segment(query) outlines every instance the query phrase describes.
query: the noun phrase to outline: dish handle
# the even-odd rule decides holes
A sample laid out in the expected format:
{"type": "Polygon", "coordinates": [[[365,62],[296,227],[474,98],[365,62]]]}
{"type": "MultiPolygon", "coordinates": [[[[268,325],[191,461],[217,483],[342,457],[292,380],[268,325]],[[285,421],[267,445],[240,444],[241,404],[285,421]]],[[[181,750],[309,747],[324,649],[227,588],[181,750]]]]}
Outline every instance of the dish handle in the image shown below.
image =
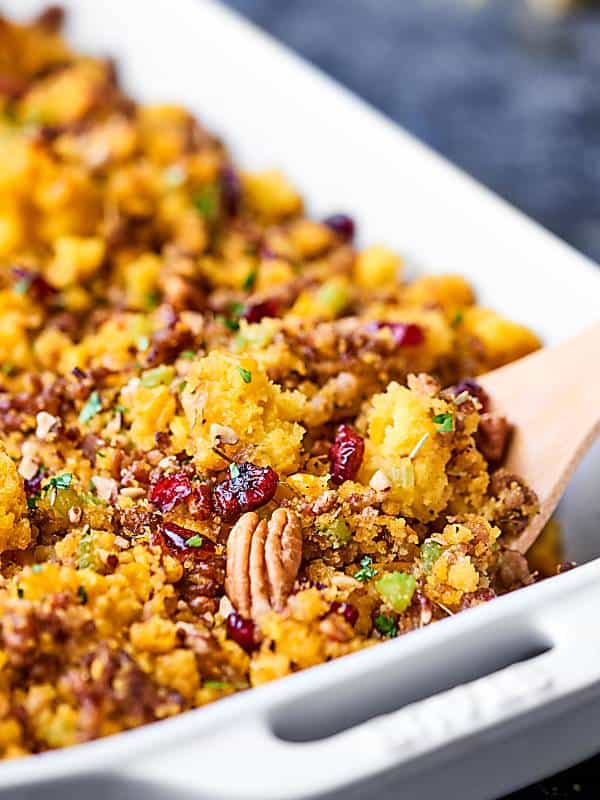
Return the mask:
{"type": "Polygon", "coordinates": [[[591,642],[581,648],[563,645],[525,662],[517,663],[473,681],[410,704],[394,712],[373,718],[348,730],[318,741],[293,742],[282,739],[267,719],[251,720],[223,733],[174,753],[167,752],[142,765],[139,777],[147,782],[169,788],[170,796],[178,789],[182,797],[239,800],[279,800],[285,795],[288,800],[315,797],[373,777],[390,770],[412,772],[431,766],[432,760],[449,760],[463,748],[473,747],[473,738],[504,736],[546,716],[556,714],[580,693],[600,681],[600,644],[591,642]]]}

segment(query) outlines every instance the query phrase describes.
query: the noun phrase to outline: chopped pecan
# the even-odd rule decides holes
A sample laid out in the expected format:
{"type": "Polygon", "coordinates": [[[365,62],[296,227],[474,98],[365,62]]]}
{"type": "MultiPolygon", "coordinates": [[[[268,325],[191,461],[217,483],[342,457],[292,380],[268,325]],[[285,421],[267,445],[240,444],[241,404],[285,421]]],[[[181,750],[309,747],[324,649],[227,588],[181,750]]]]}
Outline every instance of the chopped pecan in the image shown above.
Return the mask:
{"type": "Polygon", "coordinates": [[[481,415],[476,437],[478,447],[481,452],[488,461],[497,463],[501,461],[505,453],[511,431],[511,427],[506,417],[500,415],[495,413],[485,413],[481,415]]]}
{"type": "Polygon", "coordinates": [[[501,591],[511,591],[528,585],[534,582],[534,577],[530,572],[527,560],[522,554],[516,551],[507,549],[501,554],[499,566],[496,576],[497,588],[501,591]]]}
{"type": "Polygon", "coordinates": [[[296,514],[288,509],[280,508],[273,512],[268,523],[253,512],[245,513],[232,529],[228,542],[226,592],[231,602],[242,615],[256,619],[273,609],[279,611],[284,608],[299,570],[302,554],[302,532],[300,522],[296,514]]]}

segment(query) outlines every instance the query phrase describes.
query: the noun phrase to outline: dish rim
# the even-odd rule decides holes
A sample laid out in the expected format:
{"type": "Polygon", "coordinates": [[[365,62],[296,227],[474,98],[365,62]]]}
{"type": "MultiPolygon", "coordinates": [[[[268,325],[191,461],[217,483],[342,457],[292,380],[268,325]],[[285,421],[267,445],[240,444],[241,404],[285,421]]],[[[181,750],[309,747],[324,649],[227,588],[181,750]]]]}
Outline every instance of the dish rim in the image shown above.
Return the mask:
{"type": "MultiPolygon", "coordinates": [[[[300,696],[325,683],[334,684],[341,675],[366,673],[372,666],[401,661],[403,653],[414,652],[431,642],[441,643],[448,638],[458,638],[484,624],[490,625],[520,610],[524,613],[534,605],[541,605],[544,598],[551,598],[569,587],[573,590],[600,577],[600,558],[550,581],[524,588],[515,593],[499,598],[487,606],[472,609],[451,620],[444,620],[412,634],[290,676],[283,680],[230,697],[213,704],[185,712],[173,718],[91,742],[37,755],[33,763],[29,757],[12,762],[3,762],[0,771],[0,789],[35,784],[84,772],[105,770],[108,760],[116,764],[137,754],[164,746],[167,739],[172,743],[188,735],[197,734],[199,738],[207,733],[221,728],[240,713],[249,718],[253,715],[263,715],[278,704],[292,696],[300,696]]],[[[320,91],[332,92],[354,113],[359,113],[374,127],[401,139],[408,155],[417,154],[432,170],[444,175],[444,180],[474,195],[507,225],[559,251],[576,282],[600,288],[600,271],[591,261],[504,201],[417,140],[375,109],[228,8],[223,8],[212,0],[178,0],[183,13],[197,14],[208,13],[220,19],[223,28],[242,33],[269,53],[272,58],[306,74],[320,91]]],[[[10,5],[18,3],[18,16],[27,16],[30,9],[47,5],[39,0],[9,0],[5,4],[6,13],[15,14],[10,5]]],[[[63,4],[74,14],[80,13],[89,0],[67,0],[63,4]]],[[[153,0],[156,5],[168,6],[170,0],[153,0]]],[[[130,0],[131,4],[141,6],[141,0],[130,0]]]]}

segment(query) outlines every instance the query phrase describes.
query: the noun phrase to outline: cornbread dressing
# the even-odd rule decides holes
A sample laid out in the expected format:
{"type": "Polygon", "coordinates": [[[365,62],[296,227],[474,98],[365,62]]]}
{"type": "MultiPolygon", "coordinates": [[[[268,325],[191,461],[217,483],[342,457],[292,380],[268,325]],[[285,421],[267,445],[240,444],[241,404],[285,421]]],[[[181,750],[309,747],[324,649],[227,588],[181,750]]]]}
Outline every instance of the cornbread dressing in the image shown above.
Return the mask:
{"type": "Polygon", "coordinates": [[[534,351],[540,342],[530,330],[476,304],[471,286],[459,275],[426,275],[407,283],[401,257],[382,243],[356,250],[353,219],[339,213],[319,222],[305,216],[301,195],[278,170],[250,174],[237,169],[221,142],[180,106],[139,106],[120,90],[113,63],[72,52],[60,36],[61,12],[53,7],[28,25],[0,22],[0,743],[4,758],[64,747],[155,721],[406,633],[535,580],[524,558],[510,549],[510,542],[536,512],[536,498],[520,478],[501,468],[511,425],[489,410],[489,399],[472,377],[534,351]]]}

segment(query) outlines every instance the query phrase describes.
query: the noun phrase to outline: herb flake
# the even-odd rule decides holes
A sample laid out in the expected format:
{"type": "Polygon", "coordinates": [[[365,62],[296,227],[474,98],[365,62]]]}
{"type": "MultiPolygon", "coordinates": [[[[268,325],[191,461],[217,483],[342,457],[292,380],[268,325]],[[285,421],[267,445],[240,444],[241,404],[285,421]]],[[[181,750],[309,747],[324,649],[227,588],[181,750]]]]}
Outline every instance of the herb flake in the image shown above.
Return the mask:
{"type": "Polygon", "coordinates": [[[361,582],[366,582],[377,575],[377,569],[372,567],[373,559],[367,555],[362,558],[360,562],[361,569],[360,569],[355,573],[354,577],[361,582]]]}
{"type": "Polygon", "coordinates": [[[447,432],[453,432],[454,428],[454,418],[452,413],[442,413],[434,416],[433,421],[436,426],[438,432],[446,433],[447,432]]]}
{"type": "Polygon", "coordinates": [[[392,638],[396,636],[397,630],[397,625],[395,619],[380,613],[375,619],[374,624],[376,629],[384,636],[388,638],[392,638]]]}
{"type": "Polygon", "coordinates": [[[251,371],[241,366],[238,366],[238,371],[243,381],[247,384],[251,383],[252,379],[252,375],[251,371]]]}
{"type": "Polygon", "coordinates": [[[242,286],[242,290],[248,291],[253,288],[256,281],[257,273],[253,270],[248,273],[244,279],[242,286]]]}
{"type": "Polygon", "coordinates": [[[203,537],[198,534],[196,534],[186,539],[185,543],[188,547],[197,548],[202,546],[203,542],[203,537]]]}
{"type": "Polygon", "coordinates": [[[88,399],[82,408],[79,415],[79,423],[85,424],[91,420],[94,416],[102,410],[102,403],[98,391],[94,390],[90,395],[88,399]]]}
{"type": "Polygon", "coordinates": [[[46,490],[53,489],[57,490],[62,489],[66,489],[70,487],[73,479],[73,474],[68,472],[55,476],[51,477],[48,482],[45,488],[46,490]]]}

